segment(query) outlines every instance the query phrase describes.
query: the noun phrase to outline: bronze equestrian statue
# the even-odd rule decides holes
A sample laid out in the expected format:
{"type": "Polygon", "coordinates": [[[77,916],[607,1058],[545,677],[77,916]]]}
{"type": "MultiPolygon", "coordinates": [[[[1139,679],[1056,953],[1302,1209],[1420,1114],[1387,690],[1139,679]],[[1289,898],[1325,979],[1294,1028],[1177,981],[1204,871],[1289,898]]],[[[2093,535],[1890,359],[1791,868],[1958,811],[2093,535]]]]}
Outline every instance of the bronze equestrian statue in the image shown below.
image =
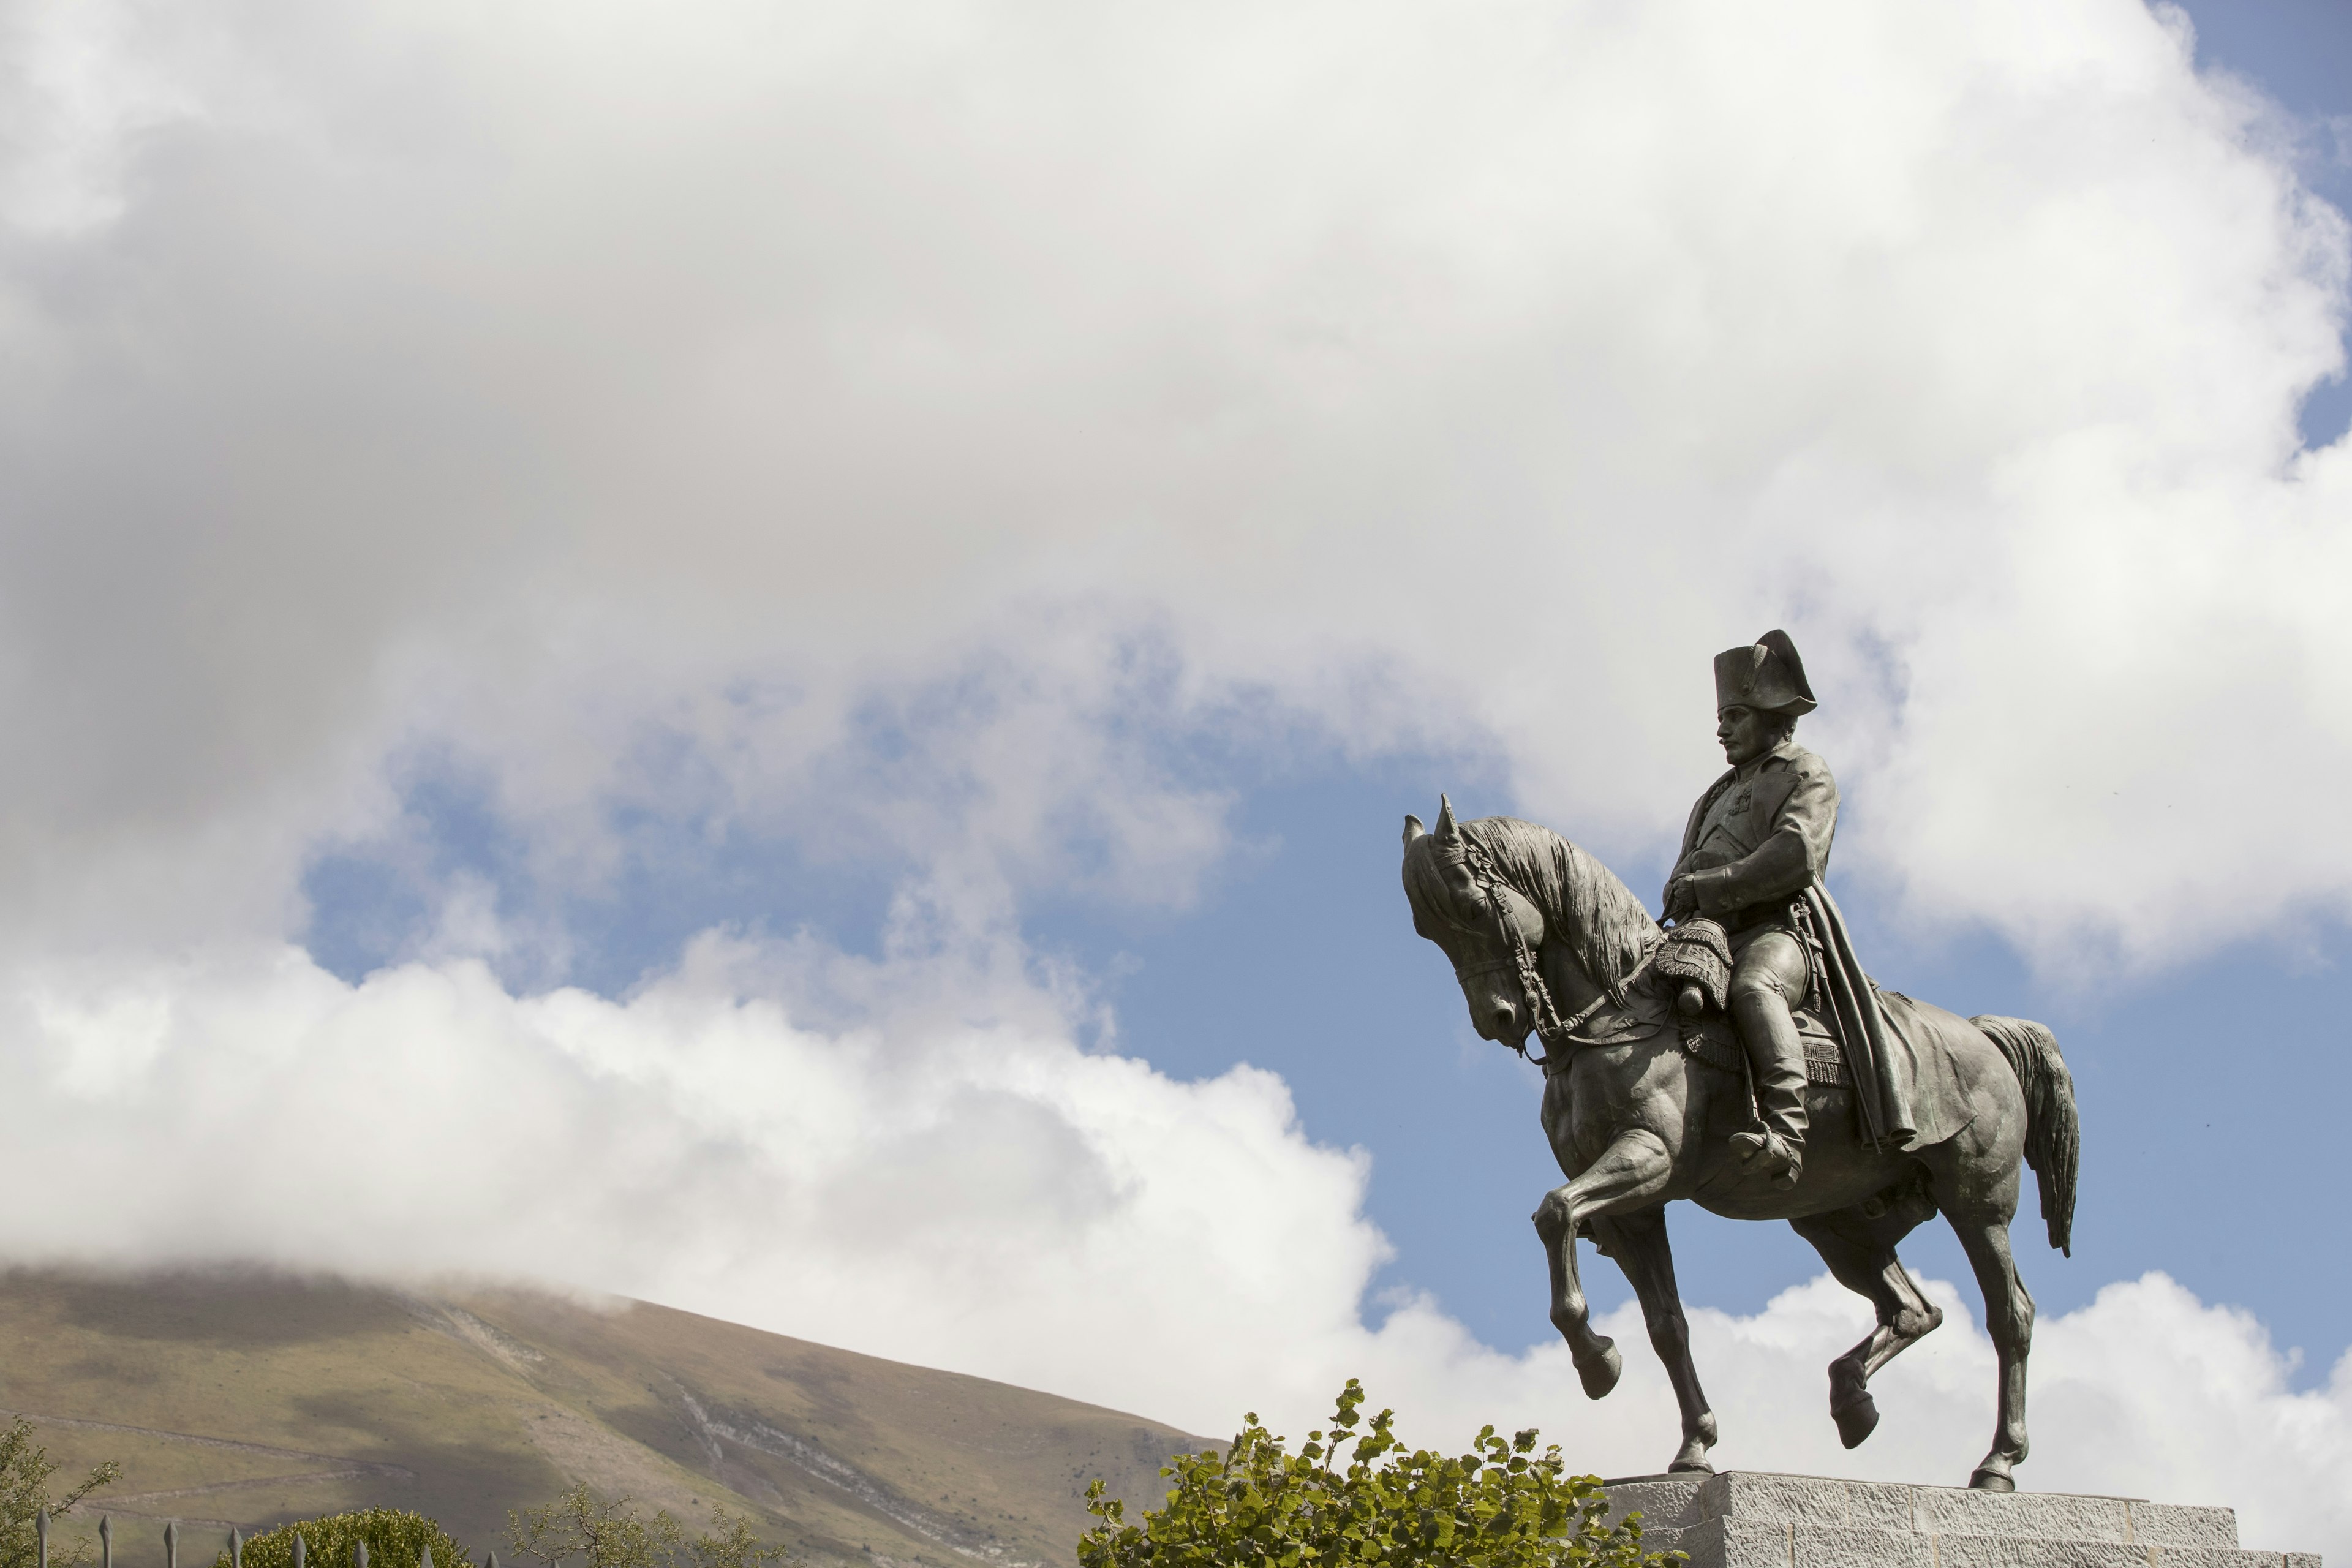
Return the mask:
{"type": "Polygon", "coordinates": [[[1952,1224],[1981,1287],[2000,1375],[1995,1439],[1969,1485],[2006,1492],[2028,1450],[2024,1390],[2033,1310],[2008,1242],[2024,1167],[2034,1169],[2050,1245],[2069,1248],[2079,1132],[2071,1078],[2048,1029],[2021,1019],[1960,1016],[1873,985],[1855,961],[1842,918],[1822,884],[1839,799],[1827,765],[1792,741],[1795,720],[1815,704],[1794,646],[1778,631],[1716,659],[1719,737],[1731,767],[1696,803],[1665,893],[1666,930],[1606,867],[1547,828],[1504,816],[1458,823],[1446,801],[1433,832],[1408,816],[1402,875],[1416,928],[1450,957],[1478,1034],[1524,1052],[1530,1033],[1543,1043],[1542,1125],[1568,1182],[1547,1194],[1532,1216],[1551,1264],[1552,1309],[1589,1397],[1605,1396],[1622,1370],[1617,1349],[1591,1327],[1573,1246],[1580,1235],[1618,1263],[1633,1287],[1681,1408],[1682,1443],[1668,1469],[1704,1472],[1718,1430],[1693,1366],[1668,1245],[1664,1205],[1685,1197],[1729,1218],[1789,1220],[1843,1284],[1873,1301],[1877,1327],[1830,1366],[1832,1415],[1847,1448],[1864,1440],[1879,1420],[1868,1378],[1942,1321],[1896,1258],[1896,1243],[1937,1211],[1952,1224]]]}

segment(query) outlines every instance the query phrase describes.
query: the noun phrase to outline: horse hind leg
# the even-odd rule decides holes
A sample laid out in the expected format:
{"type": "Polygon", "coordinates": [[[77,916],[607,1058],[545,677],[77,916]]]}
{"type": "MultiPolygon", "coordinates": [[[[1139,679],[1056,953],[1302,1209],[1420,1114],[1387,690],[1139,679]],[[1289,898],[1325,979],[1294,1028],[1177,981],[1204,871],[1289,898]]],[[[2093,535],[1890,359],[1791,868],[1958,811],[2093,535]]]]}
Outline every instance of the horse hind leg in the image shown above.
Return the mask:
{"type": "Polygon", "coordinates": [[[1999,1375],[1997,1426],[1992,1447],[1969,1479],[1970,1488],[2002,1492],[2014,1491],[2013,1467],[2026,1459],[2030,1448],[2026,1423],[2027,1367],[2035,1307],[2017,1271],[2010,1246],[2006,1216],[1988,1216],[1975,1223],[1953,1223],[1985,1299],[1988,1331],[1997,1351],[1999,1375]]]}
{"type": "Polygon", "coordinates": [[[1993,1444],[1968,1484],[1976,1489],[2014,1491],[2013,1468],[2026,1458],[2029,1447],[2026,1420],[2027,1370],[2035,1308],[2017,1269],[2008,1233],[2020,1196],[2025,1120],[2021,1104],[2008,1118],[1980,1117],[1964,1138],[1922,1152],[1921,1160],[1932,1173],[1932,1193],[1969,1258],[1984,1300],[1986,1327],[1998,1357],[1998,1414],[1993,1444]]]}
{"type": "Polygon", "coordinates": [[[1829,1364],[1831,1412],[1844,1448],[1855,1448],[1874,1432],[1880,1415],[1868,1386],[1870,1378],[1887,1363],[1942,1323],[1942,1311],[1925,1298],[1895,1254],[1895,1243],[1917,1224],[1917,1205],[1876,1205],[1877,1214],[1857,1207],[1790,1221],[1792,1228],[1814,1247],[1841,1284],[1873,1301],[1876,1321],[1869,1335],[1829,1364]]]}

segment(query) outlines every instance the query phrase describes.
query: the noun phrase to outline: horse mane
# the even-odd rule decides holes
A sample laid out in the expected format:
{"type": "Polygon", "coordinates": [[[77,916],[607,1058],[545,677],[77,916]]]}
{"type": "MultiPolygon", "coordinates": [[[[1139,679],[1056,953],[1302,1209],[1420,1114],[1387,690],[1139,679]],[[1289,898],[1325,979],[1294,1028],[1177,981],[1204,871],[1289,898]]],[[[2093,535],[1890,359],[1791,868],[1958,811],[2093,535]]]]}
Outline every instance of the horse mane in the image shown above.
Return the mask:
{"type": "MultiPolygon", "coordinates": [[[[1458,831],[1486,852],[1505,882],[1538,907],[1549,931],[1568,947],[1588,977],[1621,1006],[1626,1002],[1625,986],[1643,960],[1663,935],[1646,908],[1608,868],[1570,841],[1539,825],[1504,816],[1460,823],[1458,831]]],[[[1415,911],[1444,909],[1446,895],[1433,864],[1414,864],[1423,858],[1407,855],[1406,881],[1415,911]]],[[[1438,842],[1433,836],[1415,840],[1414,847],[1438,842]]]]}

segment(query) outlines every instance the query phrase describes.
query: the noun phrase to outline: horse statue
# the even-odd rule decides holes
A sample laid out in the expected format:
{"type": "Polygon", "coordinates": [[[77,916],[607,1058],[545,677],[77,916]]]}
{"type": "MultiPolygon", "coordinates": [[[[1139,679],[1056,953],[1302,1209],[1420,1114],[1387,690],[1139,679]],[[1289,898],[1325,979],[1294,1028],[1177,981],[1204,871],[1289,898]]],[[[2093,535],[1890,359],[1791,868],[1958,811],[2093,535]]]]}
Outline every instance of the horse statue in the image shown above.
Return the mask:
{"type": "Polygon", "coordinates": [[[1990,1491],[2014,1491],[2013,1468],[2027,1458],[2026,1380],[2033,1304],[2018,1273],[2008,1237],[2025,1165],[2038,1172],[2040,1205],[2052,1247],[2069,1251],[2079,1143],[2072,1080],[2052,1034],[2037,1023],[1990,1016],[1969,1019],[1883,991],[1918,1051],[1917,1138],[1907,1149],[1873,1138],[1857,1123],[1855,1077],[1813,1038],[1829,1032],[1808,1019],[1808,1111],[1815,1131],[1797,1184],[1783,1191],[1735,1160],[1729,1140],[1755,1118],[1740,1052],[1721,1013],[1682,993],[1654,963],[1665,932],[1625,885],[1601,863],[1549,828],[1503,816],[1459,823],[1444,800],[1433,832],[1406,818],[1402,878],[1417,930],[1451,959],[1477,1034],[1524,1053],[1531,1030],[1544,1040],[1541,1123],[1567,1182],[1546,1194],[1532,1216],[1549,1259],[1552,1322],[1566,1339],[1588,1397],[1606,1396],[1622,1372],[1615,1344],[1591,1326],[1574,1247],[1580,1235],[1615,1260],[1633,1288],[1680,1407],[1682,1440],[1668,1469],[1708,1473],[1718,1426],[1696,1378],[1673,1268],[1664,1205],[1685,1198],[1728,1218],[1786,1221],[1817,1249],[1837,1280],[1874,1303],[1877,1326],[1829,1367],[1831,1413],[1846,1448],[1864,1441],[1879,1420],[1869,1378],[1942,1321],[1896,1258],[1896,1243],[1937,1211],[1950,1222],[1978,1279],[2000,1367],[1994,1442],[1969,1485],[1990,1491]]]}

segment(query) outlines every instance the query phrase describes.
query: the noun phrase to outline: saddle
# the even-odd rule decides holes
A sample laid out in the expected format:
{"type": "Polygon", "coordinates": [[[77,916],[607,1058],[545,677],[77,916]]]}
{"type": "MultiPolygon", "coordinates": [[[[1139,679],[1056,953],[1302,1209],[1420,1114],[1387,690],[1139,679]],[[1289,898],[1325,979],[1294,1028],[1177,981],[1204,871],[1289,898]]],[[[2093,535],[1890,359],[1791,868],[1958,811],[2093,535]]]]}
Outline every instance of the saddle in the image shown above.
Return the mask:
{"type": "MultiPolygon", "coordinates": [[[[1684,1050],[1698,1059],[1744,1077],[1746,1058],[1735,1025],[1725,1010],[1733,960],[1728,936],[1721,925],[1709,918],[1696,917],[1684,921],[1669,931],[1651,961],[1662,993],[1671,999],[1684,1050]]],[[[1800,1007],[1791,1014],[1804,1046],[1808,1082],[1835,1085],[1851,1084],[1852,1075],[1839,1042],[1817,1014],[1800,1007]]]]}
{"type": "MultiPolygon", "coordinates": [[[[1679,1040],[1684,1052],[1695,1058],[1738,1076],[1746,1073],[1746,1057],[1733,1023],[1727,1015],[1717,1010],[1696,1019],[1679,1019],[1679,1040]]],[[[1840,1043],[1816,1014],[1800,1009],[1791,1013],[1803,1046],[1808,1083],[1850,1088],[1853,1079],[1840,1043]]]]}

